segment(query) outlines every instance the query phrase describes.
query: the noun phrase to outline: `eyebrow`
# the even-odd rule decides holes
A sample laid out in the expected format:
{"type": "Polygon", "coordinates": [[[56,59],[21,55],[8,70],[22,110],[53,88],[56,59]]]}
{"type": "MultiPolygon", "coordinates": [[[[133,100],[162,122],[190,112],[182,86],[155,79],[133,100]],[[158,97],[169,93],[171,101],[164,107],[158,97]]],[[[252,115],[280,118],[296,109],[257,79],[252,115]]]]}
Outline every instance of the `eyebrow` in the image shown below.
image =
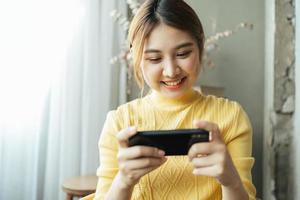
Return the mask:
{"type": "MultiPolygon", "coordinates": [[[[186,47],[193,46],[193,43],[191,42],[185,42],[187,43],[180,44],[175,47],[176,50],[178,50],[178,49],[186,47]]],[[[160,53],[161,51],[160,50],[152,49],[148,49],[144,51],[145,55],[147,53],[160,53]]]]}

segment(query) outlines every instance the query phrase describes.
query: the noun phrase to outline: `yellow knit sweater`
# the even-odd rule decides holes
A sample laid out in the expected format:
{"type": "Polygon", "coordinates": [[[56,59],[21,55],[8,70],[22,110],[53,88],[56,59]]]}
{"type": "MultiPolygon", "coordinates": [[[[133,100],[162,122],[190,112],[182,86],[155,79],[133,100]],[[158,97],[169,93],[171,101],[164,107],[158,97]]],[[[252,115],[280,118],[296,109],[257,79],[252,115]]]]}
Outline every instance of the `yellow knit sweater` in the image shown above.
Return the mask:
{"type": "MultiPolygon", "coordinates": [[[[192,122],[195,118],[210,121],[218,124],[221,134],[250,198],[255,199],[256,190],[252,183],[251,169],[255,160],[251,157],[252,147],[252,130],[247,116],[244,111],[238,103],[221,98],[217,98],[213,96],[205,96],[195,91],[191,90],[188,94],[181,98],[176,100],[166,98],[154,92],[143,98],[135,100],[121,106],[116,110],[109,112],[101,134],[99,142],[100,160],[100,166],[97,172],[99,179],[95,196],[95,200],[103,199],[118,171],[118,164],[116,156],[118,149],[116,134],[123,128],[134,125],[140,130],[176,129],[193,128],[192,122]]],[[[196,176],[192,174],[192,166],[186,156],[169,156],[167,162],[155,170],[141,178],[138,184],[134,187],[132,199],[137,200],[143,200],[176,199],[181,200],[185,199],[190,200],[222,199],[221,185],[214,178],[202,176],[196,176]]]]}

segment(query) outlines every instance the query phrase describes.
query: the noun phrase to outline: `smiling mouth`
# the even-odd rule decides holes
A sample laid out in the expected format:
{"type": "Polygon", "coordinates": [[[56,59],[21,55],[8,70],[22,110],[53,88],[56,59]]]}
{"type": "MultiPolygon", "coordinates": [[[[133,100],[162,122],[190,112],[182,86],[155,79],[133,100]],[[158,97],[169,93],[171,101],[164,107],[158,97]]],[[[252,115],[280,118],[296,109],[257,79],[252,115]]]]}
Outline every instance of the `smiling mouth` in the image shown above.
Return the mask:
{"type": "Polygon", "coordinates": [[[176,88],[180,86],[184,81],[186,78],[187,77],[183,77],[183,78],[177,80],[171,81],[161,81],[161,83],[162,83],[166,86],[170,88],[176,87],[176,88]]]}

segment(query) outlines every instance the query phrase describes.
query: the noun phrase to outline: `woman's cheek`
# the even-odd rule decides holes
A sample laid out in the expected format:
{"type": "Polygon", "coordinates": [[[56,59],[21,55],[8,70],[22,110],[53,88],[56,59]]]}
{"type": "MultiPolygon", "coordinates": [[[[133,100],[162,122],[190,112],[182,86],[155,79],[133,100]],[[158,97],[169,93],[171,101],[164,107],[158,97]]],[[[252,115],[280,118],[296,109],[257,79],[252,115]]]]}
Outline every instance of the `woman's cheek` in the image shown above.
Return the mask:
{"type": "Polygon", "coordinates": [[[157,66],[152,66],[148,64],[146,65],[142,65],[142,70],[143,76],[145,80],[148,84],[150,84],[154,82],[160,81],[162,73],[162,70],[157,66]]]}
{"type": "Polygon", "coordinates": [[[191,60],[187,60],[182,63],[181,66],[187,73],[194,73],[199,71],[199,62],[196,62],[195,59],[189,59],[191,60]]]}

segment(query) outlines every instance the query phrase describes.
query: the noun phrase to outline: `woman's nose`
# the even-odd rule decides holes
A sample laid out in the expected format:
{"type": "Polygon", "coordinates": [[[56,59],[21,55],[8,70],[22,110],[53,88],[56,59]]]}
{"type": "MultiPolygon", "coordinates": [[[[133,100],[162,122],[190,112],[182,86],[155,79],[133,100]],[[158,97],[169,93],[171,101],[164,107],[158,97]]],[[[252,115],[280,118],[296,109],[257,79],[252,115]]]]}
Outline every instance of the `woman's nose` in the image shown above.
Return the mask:
{"type": "Polygon", "coordinates": [[[167,61],[162,64],[164,64],[163,69],[163,76],[172,78],[178,76],[176,75],[180,74],[180,70],[181,71],[179,66],[178,66],[176,62],[171,59],[167,60],[167,61]]]}

